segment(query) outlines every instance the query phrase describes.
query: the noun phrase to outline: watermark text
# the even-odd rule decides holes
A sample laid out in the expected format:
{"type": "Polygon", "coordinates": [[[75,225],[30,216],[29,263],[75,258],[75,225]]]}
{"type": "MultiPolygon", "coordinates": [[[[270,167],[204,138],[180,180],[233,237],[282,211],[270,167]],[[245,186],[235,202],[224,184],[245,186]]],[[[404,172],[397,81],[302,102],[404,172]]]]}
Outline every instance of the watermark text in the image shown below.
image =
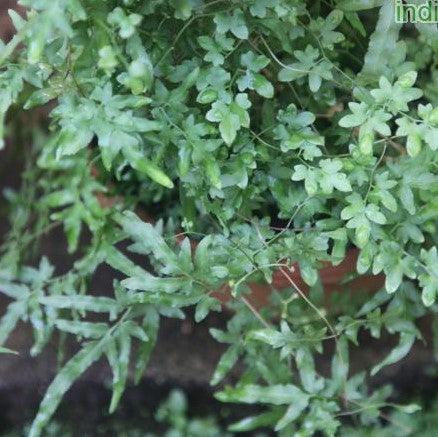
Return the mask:
{"type": "Polygon", "coordinates": [[[438,0],[428,0],[423,3],[410,3],[409,1],[395,0],[395,19],[397,23],[438,23],[438,0]]]}

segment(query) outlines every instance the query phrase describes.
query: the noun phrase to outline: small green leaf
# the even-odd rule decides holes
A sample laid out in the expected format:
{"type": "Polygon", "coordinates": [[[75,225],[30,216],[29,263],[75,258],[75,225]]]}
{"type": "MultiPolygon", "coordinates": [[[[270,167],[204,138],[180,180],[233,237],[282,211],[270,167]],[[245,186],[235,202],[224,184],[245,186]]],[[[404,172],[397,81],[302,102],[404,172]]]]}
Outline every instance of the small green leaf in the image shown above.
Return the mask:
{"type": "Polygon", "coordinates": [[[66,332],[82,337],[87,338],[98,339],[104,336],[107,332],[109,328],[106,323],[94,323],[81,321],[58,319],[55,323],[56,328],[62,331],[66,332]]]}
{"type": "Polygon", "coordinates": [[[399,343],[383,361],[377,365],[373,367],[371,371],[371,375],[376,375],[382,368],[395,363],[399,361],[407,355],[411,349],[416,337],[415,334],[410,333],[406,332],[401,332],[399,343]]]}
{"type": "Polygon", "coordinates": [[[342,0],[337,3],[338,8],[344,11],[360,11],[375,8],[382,5],[384,2],[384,0],[342,0]]]}
{"type": "Polygon", "coordinates": [[[284,415],[277,423],[275,427],[275,431],[280,431],[288,425],[296,420],[302,413],[306,409],[309,404],[310,396],[305,395],[296,399],[287,409],[284,415]]]}
{"type": "Polygon", "coordinates": [[[216,299],[209,296],[201,299],[196,306],[195,315],[195,322],[199,323],[206,318],[210,311],[221,311],[221,306],[220,302],[216,299]]]}
{"type": "Polygon", "coordinates": [[[0,347],[0,354],[9,354],[18,355],[18,352],[14,351],[11,350],[3,347],[0,347]]]}
{"type": "Polygon", "coordinates": [[[166,265],[166,270],[173,272],[181,272],[180,264],[178,260],[177,255],[173,252],[159,232],[150,223],[146,223],[133,213],[129,211],[125,211],[122,215],[118,216],[117,220],[129,237],[131,237],[144,252],[144,254],[148,254],[153,253],[154,257],[166,265]]]}
{"type": "Polygon", "coordinates": [[[255,74],[254,77],[254,82],[253,86],[257,93],[263,97],[270,99],[274,96],[274,88],[273,86],[263,75],[259,74],[255,74]]]}
{"type": "Polygon", "coordinates": [[[392,65],[397,58],[395,55],[404,49],[399,45],[397,45],[400,30],[402,25],[395,20],[395,10],[393,2],[387,2],[376,0],[355,0],[351,1],[347,0],[342,5],[350,4],[347,8],[337,5],[341,9],[351,11],[355,11],[373,8],[380,5],[379,18],[374,33],[371,35],[368,49],[361,74],[370,75],[375,78],[390,71],[392,65]]]}
{"type": "Polygon", "coordinates": [[[239,345],[231,345],[227,350],[222,356],[219,362],[216,367],[215,371],[212,377],[210,384],[212,385],[216,385],[223,380],[224,377],[226,376],[236,363],[241,352],[241,349],[239,345]]]}
{"type": "Polygon", "coordinates": [[[422,141],[419,135],[409,135],[407,141],[407,151],[410,157],[415,157],[420,153],[422,145],[422,141]]]}
{"type": "Polygon", "coordinates": [[[128,375],[129,362],[131,350],[131,337],[129,332],[126,328],[126,324],[122,324],[118,329],[118,333],[116,341],[109,343],[106,351],[113,373],[113,393],[109,409],[109,413],[112,414],[116,409],[119,403],[125,389],[128,375]]]}
{"type": "Polygon", "coordinates": [[[422,293],[422,300],[425,306],[428,307],[432,306],[435,303],[436,297],[438,293],[438,287],[434,284],[430,285],[426,285],[423,290],[422,293]]]}
{"type": "Polygon", "coordinates": [[[152,352],[155,346],[157,340],[159,328],[159,321],[160,323],[159,315],[154,308],[150,307],[147,311],[145,316],[143,320],[143,328],[147,335],[149,339],[148,341],[142,342],[138,349],[136,362],[135,367],[135,373],[134,380],[137,385],[140,382],[141,378],[148,363],[152,352]]]}
{"type": "Polygon", "coordinates": [[[343,391],[346,382],[348,377],[349,367],[349,350],[348,341],[346,337],[340,337],[337,341],[335,354],[334,352],[331,367],[331,371],[333,384],[333,388],[337,391],[343,391]]]}
{"type": "Polygon", "coordinates": [[[417,412],[422,410],[422,408],[420,405],[416,404],[412,403],[414,404],[402,405],[393,405],[396,409],[406,414],[413,414],[417,412]]]}
{"type": "Polygon", "coordinates": [[[259,403],[266,403],[276,405],[287,405],[299,401],[309,396],[292,384],[279,385],[263,386],[251,384],[245,384],[236,388],[226,387],[224,391],[217,393],[214,397],[223,402],[237,402],[250,404],[259,403]]]}
{"type": "Polygon", "coordinates": [[[104,297],[98,297],[86,295],[59,295],[57,296],[43,296],[39,298],[39,303],[49,307],[61,309],[74,309],[79,311],[83,311],[99,313],[109,313],[115,316],[119,311],[119,307],[116,301],[110,298],[104,297]]]}
{"type": "Polygon", "coordinates": [[[310,286],[314,286],[316,283],[318,279],[318,275],[317,271],[309,262],[305,261],[302,261],[299,263],[300,267],[300,272],[305,282],[310,286]]]}
{"type": "Polygon", "coordinates": [[[386,273],[385,282],[385,286],[388,293],[394,293],[400,286],[402,282],[403,276],[403,268],[402,266],[399,262],[397,265],[393,267],[386,273]]]}
{"type": "Polygon", "coordinates": [[[324,380],[316,374],[314,359],[312,354],[308,348],[303,347],[298,350],[295,357],[300,376],[301,381],[304,389],[309,393],[314,394],[318,392],[323,388],[324,384],[324,380]]]}
{"type": "Polygon", "coordinates": [[[108,336],[98,342],[92,342],[87,344],[72,358],[67,363],[59,372],[47,390],[43,400],[40,405],[38,413],[32,424],[31,428],[29,432],[29,437],[40,437],[44,428],[50,420],[61,401],[64,395],[78,378],[82,374],[96,361],[102,356],[105,347],[110,338],[108,336]]]}
{"type": "Polygon", "coordinates": [[[377,206],[373,204],[368,204],[365,210],[365,212],[366,216],[372,221],[378,224],[383,225],[387,223],[387,220],[384,214],[380,212],[377,206]]]}
{"type": "Polygon", "coordinates": [[[270,411],[254,416],[247,417],[229,426],[229,431],[234,432],[245,432],[259,429],[264,427],[271,426],[277,422],[281,416],[279,415],[277,411],[270,411]]]}
{"type": "Polygon", "coordinates": [[[212,157],[211,157],[205,161],[205,168],[206,174],[212,186],[218,189],[221,189],[222,187],[220,176],[221,176],[220,168],[218,162],[212,157]]]}
{"type": "Polygon", "coordinates": [[[405,88],[409,88],[413,86],[417,80],[418,74],[416,71],[409,71],[398,78],[397,82],[401,87],[405,88]]]}
{"type": "Polygon", "coordinates": [[[220,132],[223,139],[227,145],[231,145],[234,141],[236,137],[237,132],[240,126],[239,117],[235,114],[229,112],[225,114],[220,122],[219,127],[220,132]]]}
{"type": "Polygon", "coordinates": [[[140,151],[134,149],[130,147],[124,147],[122,150],[124,154],[133,168],[141,173],[143,173],[150,177],[152,180],[165,187],[170,189],[174,188],[174,184],[170,178],[155,164],[151,161],[143,156],[140,151]]]}
{"type": "Polygon", "coordinates": [[[249,32],[245,22],[244,15],[241,9],[235,9],[231,15],[224,13],[219,13],[215,15],[214,20],[219,34],[223,34],[229,31],[235,36],[240,39],[247,39],[249,35],[249,32]]]}
{"type": "Polygon", "coordinates": [[[24,316],[27,309],[27,305],[22,301],[18,301],[10,304],[7,308],[6,312],[0,320],[0,345],[3,345],[6,341],[11,333],[15,328],[20,319],[24,316]]]}
{"type": "Polygon", "coordinates": [[[197,102],[203,104],[208,104],[213,102],[217,100],[218,96],[218,92],[214,89],[210,88],[208,88],[199,93],[197,97],[197,102]]]}
{"type": "Polygon", "coordinates": [[[375,136],[373,132],[366,132],[360,136],[359,143],[359,147],[361,151],[364,155],[369,155],[369,156],[373,154],[373,146],[375,138],[375,136]]]}

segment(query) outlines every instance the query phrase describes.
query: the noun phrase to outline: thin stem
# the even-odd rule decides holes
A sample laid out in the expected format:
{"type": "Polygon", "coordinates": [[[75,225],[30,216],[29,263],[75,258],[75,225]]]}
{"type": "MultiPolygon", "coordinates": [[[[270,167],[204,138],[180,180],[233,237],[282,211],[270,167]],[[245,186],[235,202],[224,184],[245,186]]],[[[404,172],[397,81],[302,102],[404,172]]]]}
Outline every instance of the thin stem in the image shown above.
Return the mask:
{"type": "Polygon", "coordinates": [[[272,329],[272,327],[263,317],[251,303],[243,296],[241,296],[240,299],[249,309],[262,324],[268,329],[272,329]]]}
{"type": "Polygon", "coordinates": [[[380,157],[377,162],[372,171],[370,177],[370,183],[365,198],[365,203],[368,198],[371,191],[373,185],[374,175],[383,159],[385,155],[386,151],[386,143],[384,143],[384,147],[380,157]]]}
{"type": "Polygon", "coordinates": [[[282,274],[292,286],[296,290],[300,296],[318,315],[325,323],[329,329],[332,334],[334,339],[336,340],[338,336],[335,330],[326,317],[324,313],[309,300],[303,290],[301,290],[299,286],[289,276],[284,269],[286,267],[290,271],[289,267],[282,264],[278,264],[277,266],[282,274]]]}
{"type": "Polygon", "coordinates": [[[169,54],[171,52],[175,49],[175,46],[185,31],[193,22],[197,17],[193,15],[181,29],[176,36],[172,44],[166,51],[159,60],[156,64],[155,67],[157,67],[169,54]]]}
{"type": "Polygon", "coordinates": [[[265,46],[272,58],[282,67],[286,69],[300,73],[307,74],[311,72],[308,70],[304,70],[295,68],[285,64],[281,61],[279,60],[270,47],[262,35],[260,35],[260,39],[265,46]]]}
{"type": "MultiPolygon", "coordinates": [[[[298,213],[307,201],[308,201],[309,197],[307,197],[296,209],[294,213],[290,218],[286,226],[280,233],[276,235],[270,240],[266,243],[264,243],[266,247],[270,245],[280,238],[284,233],[288,231],[293,221],[298,213]]],[[[255,254],[254,256],[256,256],[263,249],[259,249],[255,254]]]]}

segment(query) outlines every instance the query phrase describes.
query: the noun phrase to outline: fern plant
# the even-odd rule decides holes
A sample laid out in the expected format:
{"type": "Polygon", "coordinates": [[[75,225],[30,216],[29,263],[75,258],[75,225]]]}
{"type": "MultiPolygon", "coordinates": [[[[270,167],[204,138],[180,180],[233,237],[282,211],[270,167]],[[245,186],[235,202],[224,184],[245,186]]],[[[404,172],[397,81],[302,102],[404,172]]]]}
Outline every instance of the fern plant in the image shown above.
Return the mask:
{"type": "MultiPolygon", "coordinates": [[[[347,426],[343,419],[354,415],[362,426],[382,426],[381,411],[389,408],[413,413],[418,406],[393,403],[389,385],[369,392],[367,372],[352,374],[349,363],[350,345],[359,345],[358,332],[368,331],[378,339],[384,330],[400,339],[396,347],[370,370],[371,375],[405,357],[422,334],[415,321],[424,315],[436,321],[438,282],[437,224],[438,218],[438,95],[436,91],[438,43],[437,25],[402,26],[394,21],[394,3],[381,0],[98,0],[19,0],[25,13],[9,12],[17,32],[11,41],[0,44],[0,126],[6,121],[8,112],[37,108],[50,103],[50,129],[36,138],[20,192],[5,192],[10,203],[11,230],[3,243],[0,264],[0,290],[11,300],[0,322],[0,345],[4,344],[20,319],[32,325],[34,334],[33,356],[39,353],[54,335],[75,337],[81,349],[62,366],[46,393],[29,433],[33,437],[41,436],[64,395],[78,377],[96,361],[106,358],[114,374],[111,412],[120,401],[132,367],[139,382],[155,343],[161,317],[184,317],[184,308],[196,306],[196,322],[223,308],[212,291],[229,287],[233,300],[227,304],[234,312],[225,331],[211,330],[213,338],[229,345],[212,378],[212,385],[220,384],[239,358],[246,366],[237,385],[221,387],[215,396],[223,402],[261,404],[265,411],[231,426],[235,433],[269,426],[283,436],[335,435],[347,426]],[[317,273],[324,261],[338,265],[352,246],[360,249],[356,273],[385,274],[384,289],[357,302],[339,285],[346,301],[328,305],[317,273]],[[44,256],[36,266],[27,258],[40,237],[59,224],[64,228],[69,251],[78,258],[67,273],[59,275],[44,256]],[[270,307],[258,311],[246,298],[249,282],[272,282],[273,273],[284,275],[290,286],[286,292],[273,294],[270,307]],[[106,296],[90,287],[90,279],[101,264],[107,264],[125,275],[106,296]],[[314,362],[326,343],[334,343],[331,372],[322,373],[314,362]],[[133,261],[118,243],[130,240],[128,251],[150,257],[151,270],[133,261]],[[308,295],[288,275],[295,262],[311,291],[308,295]],[[135,212],[144,211],[155,218],[154,224],[143,221],[135,212]],[[89,243],[78,244],[84,229],[92,233],[89,243]],[[89,315],[100,313],[99,321],[89,315]]],[[[13,114],[5,125],[15,125],[13,114]]]]}

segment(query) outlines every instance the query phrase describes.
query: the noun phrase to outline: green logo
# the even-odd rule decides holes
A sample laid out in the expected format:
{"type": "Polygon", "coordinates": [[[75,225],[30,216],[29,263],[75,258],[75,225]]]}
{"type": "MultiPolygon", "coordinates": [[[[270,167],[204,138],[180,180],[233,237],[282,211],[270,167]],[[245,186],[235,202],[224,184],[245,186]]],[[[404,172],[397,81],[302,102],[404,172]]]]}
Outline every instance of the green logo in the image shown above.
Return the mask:
{"type": "Polygon", "coordinates": [[[438,23],[438,0],[429,0],[424,3],[408,3],[401,0],[395,0],[395,19],[397,23],[438,23]]]}

